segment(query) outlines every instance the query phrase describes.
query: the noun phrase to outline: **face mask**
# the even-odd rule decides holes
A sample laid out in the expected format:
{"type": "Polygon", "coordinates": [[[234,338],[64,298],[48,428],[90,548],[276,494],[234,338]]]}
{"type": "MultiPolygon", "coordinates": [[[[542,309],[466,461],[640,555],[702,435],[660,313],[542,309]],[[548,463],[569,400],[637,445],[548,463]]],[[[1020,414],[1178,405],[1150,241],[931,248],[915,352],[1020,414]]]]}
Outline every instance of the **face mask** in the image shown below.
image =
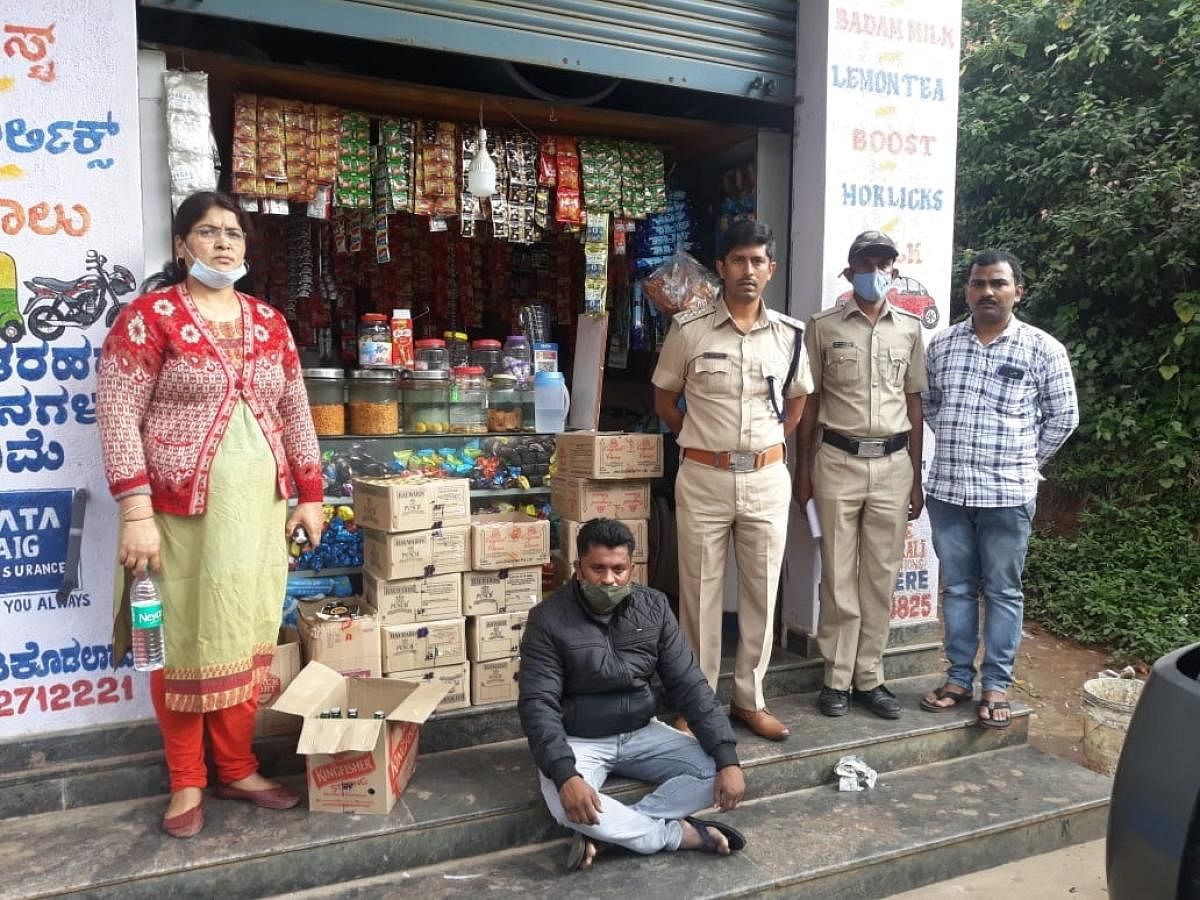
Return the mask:
{"type": "Polygon", "coordinates": [[[853,273],[853,289],[855,294],[863,300],[874,303],[883,299],[892,282],[891,273],[876,271],[868,273],[853,273]]]}
{"type": "Polygon", "coordinates": [[[590,610],[597,615],[608,615],[631,593],[631,585],[627,584],[622,586],[593,584],[588,582],[580,582],[583,595],[590,610]]]}
{"type": "Polygon", "coordinates": [[[217,290],[232,286],[248,273],[248,267],[244,262],[235,269],[227,272],[217,270],[203,262],[194,256],[194,260],[189,269],[189,274],[198,281],[208,287],[217,290]]]}

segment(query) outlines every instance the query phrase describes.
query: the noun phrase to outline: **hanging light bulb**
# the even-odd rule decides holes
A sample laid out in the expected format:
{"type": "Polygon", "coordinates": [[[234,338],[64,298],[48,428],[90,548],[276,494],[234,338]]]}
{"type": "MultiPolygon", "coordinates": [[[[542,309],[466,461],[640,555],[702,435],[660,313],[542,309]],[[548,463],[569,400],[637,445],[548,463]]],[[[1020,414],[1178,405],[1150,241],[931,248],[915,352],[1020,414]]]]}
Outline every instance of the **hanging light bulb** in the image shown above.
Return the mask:
{"type": "Polygon", "coordinates": [[[468,169],[467,185],[469,193],[476,198],[487,198],[495,194],[497,185],[497,173],[495,164],[487,149],[487,132],[482,126],[482,109],[481,111],[481,123],[477,137],[477,147],[475,155],[468,169]]]}

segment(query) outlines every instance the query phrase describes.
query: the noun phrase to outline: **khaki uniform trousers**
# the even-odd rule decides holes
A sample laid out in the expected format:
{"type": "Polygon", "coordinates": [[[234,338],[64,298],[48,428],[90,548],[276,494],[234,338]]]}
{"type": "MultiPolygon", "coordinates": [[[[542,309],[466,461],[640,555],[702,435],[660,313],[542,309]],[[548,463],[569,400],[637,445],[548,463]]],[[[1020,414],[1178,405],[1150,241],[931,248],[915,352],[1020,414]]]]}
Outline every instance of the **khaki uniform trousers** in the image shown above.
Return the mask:
{"type": "Polygon", "coordinates": [[[839,690],[871,690],[884,682],[882,659],[889,631],[891,599],[902,558],[913,475],[910,454],[904,449],[880,458],[859,458],[822,442],[817,452],[812,477],[814,499],[822,536],[820,543],[822,570],[817,643],[825,662],[824,685],[839,690]]]}
{"type": "Polygon", "coordinates": [[[770,659],[778,584],[785,548],[792,483],[787,466],[781,462],[752,472],[736,473],[683,459],[676,482],[676,502],[680,590],[680,616],[682,628],[710,685],[715,691],[720,673],[724,578],[729,540],[732,531],[738,574],[738,641],[734,667],[733,704],[753,710],[764,708],[763,682],[770,659]]]}

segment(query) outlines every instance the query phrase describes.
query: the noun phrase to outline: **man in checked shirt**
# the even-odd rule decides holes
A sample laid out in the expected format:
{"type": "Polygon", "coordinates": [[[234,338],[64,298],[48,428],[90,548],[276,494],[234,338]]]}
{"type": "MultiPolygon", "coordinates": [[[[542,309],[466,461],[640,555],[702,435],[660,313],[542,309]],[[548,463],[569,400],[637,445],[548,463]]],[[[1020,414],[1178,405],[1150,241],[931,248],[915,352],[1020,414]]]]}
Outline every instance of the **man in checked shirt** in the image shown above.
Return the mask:
{"type": "Polygon", "coordinates": [[[1007,697],[1023,623],[1022,573],[1034,514],[1039,472],[1079,424],[1078,406],[1068,353],[1058,340],[1012,315],[1024,292],[1019,260],[1005,251],[986,250],[972,260],[964,295],[972,316],[933,337],[926,352],[928,389],[924,397],[924,415],[936,438],[933,462],[925,486],[934,547],[940,562],[946,659],[950,662],[946,683],[920,700],[923,710],[940,713],[972,699],[979,634],[979,593],[984,597],[982,696],[976,712],[982,726],[1006,729],[1012,716],[1007,697]]]}

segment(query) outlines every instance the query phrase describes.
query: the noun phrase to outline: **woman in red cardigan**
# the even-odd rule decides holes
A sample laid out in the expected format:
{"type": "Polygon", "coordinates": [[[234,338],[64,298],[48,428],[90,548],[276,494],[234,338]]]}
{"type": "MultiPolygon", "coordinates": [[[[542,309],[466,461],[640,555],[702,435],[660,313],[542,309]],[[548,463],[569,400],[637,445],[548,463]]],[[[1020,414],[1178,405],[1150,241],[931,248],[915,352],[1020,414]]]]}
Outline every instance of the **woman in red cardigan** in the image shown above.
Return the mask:
{"type": "Polygon", "coordinates": [[[208,786],[203,734],[207,728],[219,779],[216,795],[280,809],[296,806],[298,796],[261,776],[251,747],[259,685],[274,652],[286,579],[286,538],[301,524],[315,543],[324,527],[319,450],[292,337],[282,316],[268,305],[234,290],[233,284],[244,275],[248,221],[231,198],[215,192],[201,192],[182,202],[173,226],[175,259],[159,279],[161,286],[122,309],[105,342],[99,366],[97,408],[106,477],[120,508],[119,561],[129,572],[154,570],[163,602],[166,668],[151,674],[151,695],[163,736],[172,792],[162,825],[173,837],[191,837],[203,828],[203,790],[208,786]],[[299,503],[288,517],[287,500],[294,482],[299,503]]]}

